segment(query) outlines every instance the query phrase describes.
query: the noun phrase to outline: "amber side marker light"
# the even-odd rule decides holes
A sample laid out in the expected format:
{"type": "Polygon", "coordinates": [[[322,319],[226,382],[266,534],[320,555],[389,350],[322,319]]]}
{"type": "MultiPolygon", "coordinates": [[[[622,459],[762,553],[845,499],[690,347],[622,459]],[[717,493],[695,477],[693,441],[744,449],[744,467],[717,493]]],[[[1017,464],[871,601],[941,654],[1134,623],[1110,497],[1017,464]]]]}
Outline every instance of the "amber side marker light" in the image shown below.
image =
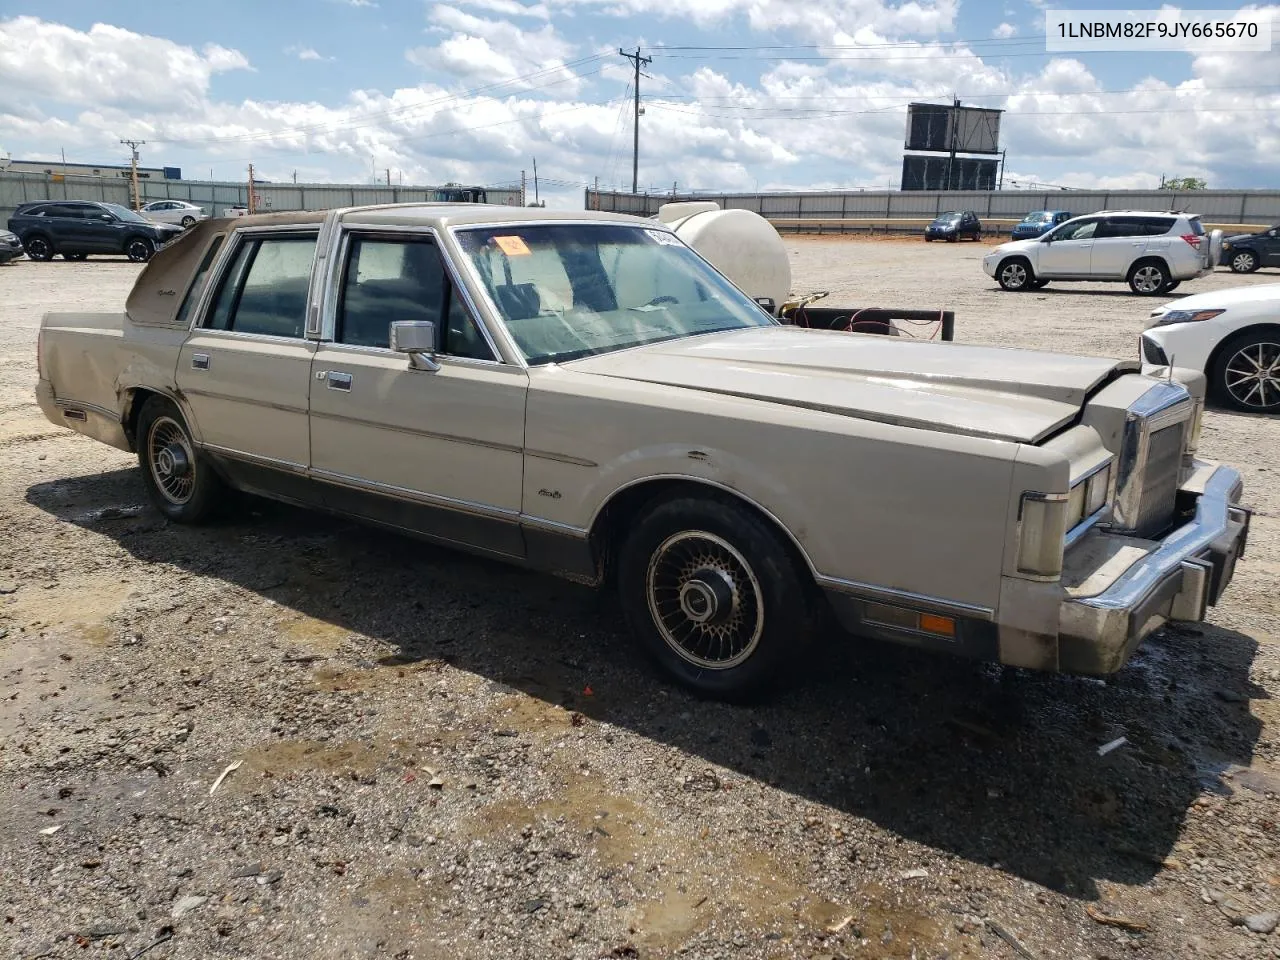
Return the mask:
{"type": "Polygon", "coordinates": [[[935,614],[929,614],[891,605],[872,602],[868,602],[865,607],[864,620],[869,623],[887,627],[931,634],[953,640],[956,634],[956,624],[953,618],[935,614]]]}

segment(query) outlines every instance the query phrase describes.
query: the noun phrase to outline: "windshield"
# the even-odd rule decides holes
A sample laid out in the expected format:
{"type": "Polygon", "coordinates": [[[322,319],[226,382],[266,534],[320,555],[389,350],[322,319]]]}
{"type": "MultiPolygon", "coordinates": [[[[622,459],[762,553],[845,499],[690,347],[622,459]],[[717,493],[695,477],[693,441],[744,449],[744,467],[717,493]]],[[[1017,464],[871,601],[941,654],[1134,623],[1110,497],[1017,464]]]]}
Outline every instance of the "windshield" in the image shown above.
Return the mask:
{"type": "Polygon", "coordinates": [[[459,230],[456,236],[504,323],[530,364],[560,362],[664,340],[722,331],[772,325],[776,321],[670,233],[628,224],[517,225],[512,227],[459,230]]]}
{"type": "Polygon", "coordinates": [[[1035,224],[1050,222],[1053,218],[1052,214],[1046,211],[1041,211],[1028,214],[1023,221],[1024,223],[1035,224]]]}
{"type": "Polygon", "coordinates": [[[149,223],[146,219],[135,212],[121,205],[113,203],[105,203],[104,206],[119,219],[123,221],[149,223]]]}
{"type": "Polygon", "coordinates": [[[959,219],[962,215],[958,212],[945,212],[936,216],[935,223],[951,222],[959,219]]]}

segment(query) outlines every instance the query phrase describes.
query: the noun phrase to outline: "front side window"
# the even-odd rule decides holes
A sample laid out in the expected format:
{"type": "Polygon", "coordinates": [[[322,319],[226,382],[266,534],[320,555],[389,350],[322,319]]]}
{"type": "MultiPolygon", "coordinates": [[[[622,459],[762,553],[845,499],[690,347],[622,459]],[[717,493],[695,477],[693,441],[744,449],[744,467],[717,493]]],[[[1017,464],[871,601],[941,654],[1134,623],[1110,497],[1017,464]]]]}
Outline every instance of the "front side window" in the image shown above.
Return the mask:
{"type": "Polygon", "coordinates": [[[244,237],[224,275],[216,297],[205,323],[206,328],[250,334],[299,338],[303,336],[309,283],[315,252],[316,234],[304,236],[244,237]]]}
{"type": "Polygon", "coordinates": [[[1069,223],[1053,231],[1051,235],[1054,241],[1077,240],[1093,239],[1098,227],[1098,220],[1087,220],[1076,223],[1069,223]]]}
{"type": "Polygon", "coordinates": [[[722,331],[772,325],[776,321],[668,231],[621,224],[546,224],[458,230],[458,241],[515,342],[531,364],[567,361],[653,342],[722,331]]]}
{"type": "Polygon", "coordinates": [[[429,321],[436,324],[441,336],[441,353],[457,357],[488,360],[495,359],[481,333],[453,289],[436,245],[428,239],[383,239],[355,236],[350,243],[335,334],[336,343],[388,349],[392,321],[429,321]]]}

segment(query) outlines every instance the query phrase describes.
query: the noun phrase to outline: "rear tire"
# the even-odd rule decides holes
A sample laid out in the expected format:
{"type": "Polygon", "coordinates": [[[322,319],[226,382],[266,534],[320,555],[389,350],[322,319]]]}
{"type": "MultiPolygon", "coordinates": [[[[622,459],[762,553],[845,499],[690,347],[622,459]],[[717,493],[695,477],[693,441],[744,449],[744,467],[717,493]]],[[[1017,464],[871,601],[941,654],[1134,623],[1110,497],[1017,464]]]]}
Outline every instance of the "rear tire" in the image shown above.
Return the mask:
{"type": "Polygon", "coordinates": [[[1208,372],[1209,388],[1220,402],[1234,410],[1256,413],[1280,413],[1280,332],[1264,331],[1241,334],[1225,343],[1208,372]]]}
{"type": "Polygon", "coordinates": [[[1132,292],[1141,296],[1151,296],[1161,294],[1171,280],[1167,267],[1162,260],[1154,259],[1144,259],[1138,261],[1131,267],[1127,280],[1132,292]]]}
{"type": "Polygon", "coordinates": [[[181,226],[184,228],[188,228],[195,223],[194,217],[188,215],[181,218],[181,226]]]}
{"type": "Polygon", "coordinates": [[[1002,289],[1012,292],[1020,292],[1031,289],[1036,281],[1034,274],[1029,262],[1024,257],[1013,257],[1000,262],[996,272],[996,278],[1002,289]]]}
{"type": "Polygon", "coordinates": [[[52,260],[55,252],[51,241],[43,235],[37,235],[26,238],[23,242],[24,250],[29,259],[39,262],[47,262],[52,260]]]}
{"type": "Polygon", "coordinates": [[[150,396],[140,411],[135,444],[148,493],[155,507],[171,521],[187,524],[198,524],[208,519],[224,499],[225,487],[220,478],[196,447],[181,412],[171,400],[158,396],[150,396]]]}
{"type": "Polygon", "coordinates": [[[773,525],[745,505],[716,497],[686,496],[652,505],[632,527],[619,556],[618,586],[624,613],[633,636],[671,678],[702,696],[731,701],[756,699],[803,659],[816,628],[814,612],[819,603],[809,572],[794,547],[773,525]]]}
{"type": "Polygon", "coordinates": [[[124,251],[130,262],[143,263],[147,262],[154,253],[154,246],[150,240],[142,237],[133,237],[126,242],[124,251]]]}
{"type": "Polygon", "coordinates": [[[1261,267],[1257,256],[1252,251],[1242,250],[1233,254],[1229,262],[1230,269],[1234,272],[1242,274],[1252,273],[1261,267]]]}

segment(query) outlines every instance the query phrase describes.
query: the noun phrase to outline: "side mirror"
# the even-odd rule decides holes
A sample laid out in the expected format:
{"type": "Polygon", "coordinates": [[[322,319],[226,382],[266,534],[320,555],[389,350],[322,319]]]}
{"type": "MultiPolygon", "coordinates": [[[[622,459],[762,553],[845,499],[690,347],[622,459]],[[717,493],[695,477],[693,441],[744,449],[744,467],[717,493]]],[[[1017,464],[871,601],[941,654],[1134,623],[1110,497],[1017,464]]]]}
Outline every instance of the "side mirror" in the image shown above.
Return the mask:
{"type": "Polygon", "coordinates": [[[1053,238],[1051,234],[1045,234],[1039,239],[1043,243],[1053,243],[1053,238]]]}
{"type": "Polygon", "coordinates": [[[104,222],[114,222],[116,218],[110,214],[106,213],[101,213],[96,216],[96,220],[97,219],[104,222]]]}
{"type": "Polygon", "coordinates": [[[398,321],[390,323],[390,350],[409,355],[411,366],[415,369],[435,372],[440,367],[435,358],[439,345],[439,333],[436,323],[429,321],[398,321]]]}

